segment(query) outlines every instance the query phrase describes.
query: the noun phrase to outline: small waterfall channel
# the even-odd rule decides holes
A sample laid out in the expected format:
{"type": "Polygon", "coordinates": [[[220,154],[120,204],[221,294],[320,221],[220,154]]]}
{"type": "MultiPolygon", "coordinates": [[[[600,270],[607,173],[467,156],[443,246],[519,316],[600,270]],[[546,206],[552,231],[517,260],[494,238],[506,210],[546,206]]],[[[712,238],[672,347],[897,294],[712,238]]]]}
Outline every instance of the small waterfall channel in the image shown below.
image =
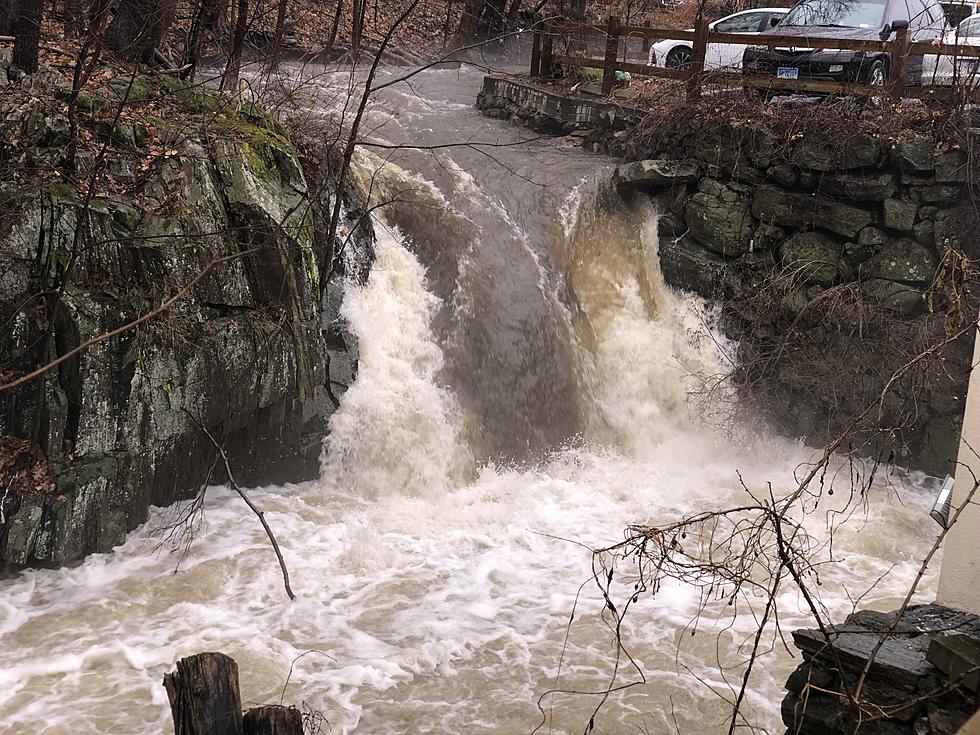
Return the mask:
{"type": "MultiPolygon", "coordinates": [[[[787,491],[814,449],[787,438],[724,431],[715,419],[725,388],[693,401],[707,378],[725,373],[729,351],[704,303],[665,287],[657,262],[656,211],[650,206],[628,207],[601,185],[611,163],[479,115],[472,106],[482,76],[466,68],[433,70],[385,91],[368,110],[372,142],[357,152],[354,172],[377,209],[377,259],[365,286],[350,289],[342,310],[360,343],[359,375],[332,420],[318,481],[253,491],[279,538],[299,599],[287,601],[262,530],[234,494],[220,487],[209,491],[204,526],[191,545],[174,554],[159,533],[181,508],[160,508],[122,547],[70,569],[29,571],[0,583],[0,733],[162,733],[172,726],[161,679],[179,656],[219,649],[238,659],[247,703],[300,702],[325,714],[331,733],[529,733],[543,720],[549,733],[584,732],[597,699],[584,693],[541,696],[554,687],[586,693],[609,686],[616,650],[591,573],[590,547],[615,543],[629,523],[666,523],[687,514],[740,503],[745,485],[787,491]],[[447,142],[489,145],[432,150],[447,142]]],[[[597,732],[724,733],[734,669],[756,622],[747,610],[733,619],[722,602],[703,613],[695,636],[688,627],[701,608],[697,593],[676,582],[637,602],[621,633],[647,682],[612,695],[596,721],[597,732]]],[[[824,568],[821,591],[831,617],[851,610],[851,599],[882,578],[861,604],[890,609],[907,588],[928,545],[929,477],[881,476],[862,509],[835,536],[837,564],[824,568]]],[[[743,712],[751,723],[778,732],[782,683],[797,662],[778,645],[764,660],[743,712]]],[[[780,600],[784,630],[808,624],[803,602],[788,590],[780,600]]],[[[828,520],[821,512],[806,521],[818,538],[828,520]]]]}

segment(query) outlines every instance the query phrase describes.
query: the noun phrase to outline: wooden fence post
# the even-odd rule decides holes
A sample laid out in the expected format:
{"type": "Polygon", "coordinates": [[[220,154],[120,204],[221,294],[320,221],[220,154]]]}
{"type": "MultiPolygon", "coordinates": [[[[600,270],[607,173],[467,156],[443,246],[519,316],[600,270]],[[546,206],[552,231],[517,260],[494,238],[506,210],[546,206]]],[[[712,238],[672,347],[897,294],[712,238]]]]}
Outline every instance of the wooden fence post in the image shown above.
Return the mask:
{"type": "Polygon", "coordinates": [[[898,30],[892,46],[891,61],[889,72],[890,94],[895,99],[903,97],[906,78],[906,64],[911,40],[909,28],[907,27],[898,30]]]}
{"type": "Polygon", "coordinates": [[[540,53],[540,75],[546,78],[551,78],[553,75],[553,62],[552,58],[553,50],[552,24],[546,21],[543,28],[543,34],[542,45],[540,53]]]}
{"type": "Polygon", "coordinates": [[[618,57],[620,26],[619,18],[611,15],[608,20],[607,28],[602,85],[602,92],[605,96],[611,94],[615,85],[616,75],[616,66],[618,57]]]}
{"type": "Polygon", "coordinates": [[[693,45],[693,53],[687,86],[687,100],[694,100],[700,98],[706,51],[708,30],[708,23],[703,17],[699,17],[696,23],[693,45]]]}
{"type": "Polygon", "coordinates": [[[541,54],[542,35],[539,28],[535,27],[532,33],[532,44],[530,66],[530,78],[539,77],[541,74],[540,60],[541,54]]]}

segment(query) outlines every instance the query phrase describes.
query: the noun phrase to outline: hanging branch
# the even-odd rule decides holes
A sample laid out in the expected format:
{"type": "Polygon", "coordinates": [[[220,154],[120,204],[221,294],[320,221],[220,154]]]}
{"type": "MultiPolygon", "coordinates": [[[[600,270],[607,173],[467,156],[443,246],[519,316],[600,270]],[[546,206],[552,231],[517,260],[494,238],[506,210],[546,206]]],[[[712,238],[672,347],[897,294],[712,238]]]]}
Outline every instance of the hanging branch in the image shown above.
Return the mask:
{"type": "Polygon", "coordinates": [[[282,573],[285,590],[290,600],[295,600],[295,595],[291,588],[287,567],[273,532],[265,518],[264,511],[254,504],[238,484],[234,477],[230,464],[223,446],[219,444],[206,427],[185,408],[184,411],[208,438],[219,454],[224,464],[229,484],[258,518],[268,538],[275,553],[282,573]]]}

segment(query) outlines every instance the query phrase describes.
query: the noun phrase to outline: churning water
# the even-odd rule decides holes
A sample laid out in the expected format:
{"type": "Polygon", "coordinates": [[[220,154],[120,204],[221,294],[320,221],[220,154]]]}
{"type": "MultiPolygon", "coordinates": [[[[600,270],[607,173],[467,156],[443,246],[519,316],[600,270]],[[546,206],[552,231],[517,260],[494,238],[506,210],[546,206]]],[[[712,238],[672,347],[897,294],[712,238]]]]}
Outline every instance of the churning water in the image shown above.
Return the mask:
{"type": "MultiPolygon", "coordinates": [[[[492,143],[496,146],[413,151],[366,147],[357,155],[356,174],[376,202],[398,199],[377,211],[377,257],[367,284],[348,293],[343,312],[361,341],[359,375],[333,418],[319,481],[253,491],[279,538],[299,598],[289,603],[263,532],[236,495],[218,487],[208,491],[204,528],[175,555],[159,533],[181,508],[160,509],[113,554],[95,555],[75,569],[28,572],[0,583],[0,729],[4,733],[166,733],[172,728],[161,679],[180,656],[218,649],[238,659],[247,703],[302,703],[324,714],[333,733],[484,733],[585,732],[600,690],[610,687],[617,647],[591,574],[591,548],[615,543],[629,523],[666,524],[682,515],[744,502],[738,471],[749,488],[793,489],[795,470],[815,454],[800,441],[716,428],[726,397],[723,385],[695,402],[690,397],[726,368],[726,348],[702,303],[664,287],[657,266],[656,213],[647,207],[628,208],[597,184],[609,164],[547,140],[522,141],[528,132],[481,118],[471,106],[480,74],[441,70],[386,90],[369,112],[373,140],[388,144],[492,143]]],[[[622,637],[646,681],[613,694],[594,720],[597,732],[722,732],[755,622],[746,602],[734,619],[724,601],[708,606],[692,636],[701,598],[680,583],[666,583],[655,596],[641,597],[623,624],[622,637]]],[[[831,618],[847,615],[854,599],[885,575],[860,604],[894,608],[935,536],[926,515],[928,477],[880,476],[865,504],[834,536],[835,564],[824,567],[819,592],[831,618]]],[[[782,683],[797,661],[777,644],[759,665],[744,711],[749,722],[778,733],[782,683]]],[[[801,599],[787,589],[779,598],[780,620],[785,629],[808,624],[801,599]]],[[[807,518],[808,529],[819,538],[848,493],[838,493],[807,518]]],[[[633,669],[620,668],[615,685],[641,680],[633,669]]]]}

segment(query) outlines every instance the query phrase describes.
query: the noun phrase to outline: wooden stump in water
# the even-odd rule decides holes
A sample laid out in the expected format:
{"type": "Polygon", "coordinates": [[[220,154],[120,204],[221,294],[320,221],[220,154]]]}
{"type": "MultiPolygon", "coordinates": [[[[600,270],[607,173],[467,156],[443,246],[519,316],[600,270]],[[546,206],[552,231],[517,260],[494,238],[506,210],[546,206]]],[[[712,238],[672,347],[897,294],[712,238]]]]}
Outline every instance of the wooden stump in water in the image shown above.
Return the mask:
{"type": "Polygon", "coordinates": [[[237,663],[231,658],[218,652],[205,652],[179,660],[176,671],[165,675],[164,682],[170,702],[176,735],[241,735],[243,722],[237,663]]]}
{"type": "Polygon", "coordinates": [[[271,705],[252,709],[246,712],[244,718],[244,735],[303,735],[303,722],[301,712],[293,707],[271,705]]]}

